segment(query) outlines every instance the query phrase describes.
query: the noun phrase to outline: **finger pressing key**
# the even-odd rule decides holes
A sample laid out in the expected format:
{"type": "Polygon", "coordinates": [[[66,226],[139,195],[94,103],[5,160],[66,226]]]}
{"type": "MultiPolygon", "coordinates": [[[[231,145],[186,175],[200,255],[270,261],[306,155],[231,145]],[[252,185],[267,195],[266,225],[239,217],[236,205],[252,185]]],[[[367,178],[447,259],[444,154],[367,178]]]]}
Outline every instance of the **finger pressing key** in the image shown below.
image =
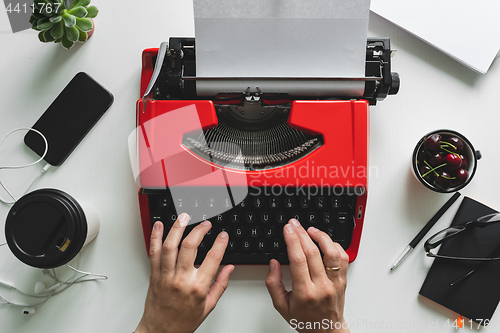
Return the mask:
{"type": "Polygon", "coordinates": [[[290,269],[292,280],[292,289],[294,284],[298,286],[304,287],[308,286],[311,282],[311,280],[307,263],[307,259],[305,255],[299,238],[292,225],[290,223],[285,225],[284,230],[284,237],[287,247],[287,251],[290,264],[290,269]]]}
{"type": "Polygon", "coordinates": [[[211,223],[208,221],[204,221],[196,226],[182,242],[177,261],[176,267],[181,270],[185,271],[189,271],[193,269],[195,260],[197,255],[198,249],[204,237],[211,227],[211,223]]]}
{"type": "Polygon", "coordinates": [[[185,229],[190,219],[188,214],[182,212],[172,226],[163,244],[162,267],[162,271],[168,271],[173,273],[176,265],[178,252],[178,247],[185,229]]]}
{"type": "Polygon", "coordinates": [[[311,275],[312,282],[319,281],[322,279],[326,279],[325,268],[321,254],[318,248],[314,243],[309,235],[300,224],[298,220],[292,219],[290,221],[293,225],[296,232],[300,241],[305,255],[307,259],[308,268],[311,275]]]}
{"type": "Polygon", "coordinates": [[[226,231],[222,231],[215,240],[210,250],[207,254],[205,258],[199,268],[198,273],[200,277],[210,282],[216,274],[222,260],[228,243],[229,237],[226,231]]]}
{"type": "Polygon", "coordinates": [[[149,254],[151,270],[151,278],[157,278],[160,276],[161,266],[162,236],[163,236],[163,222],[157,221],[154,225],[151,235],[150,244],[149,254]]]}
{"type": "Polygon", "coordinates": [[[307,231],[311,238],[316,241],[319,245],[324,254],[323,260],[326,271],[328,276],[331,281],[340,277],[344,279],[346,278],[347,269],[349,261],[349,257],[338,243],[333,242],[329,236],[325,233],[311,226],[307,231]]]}

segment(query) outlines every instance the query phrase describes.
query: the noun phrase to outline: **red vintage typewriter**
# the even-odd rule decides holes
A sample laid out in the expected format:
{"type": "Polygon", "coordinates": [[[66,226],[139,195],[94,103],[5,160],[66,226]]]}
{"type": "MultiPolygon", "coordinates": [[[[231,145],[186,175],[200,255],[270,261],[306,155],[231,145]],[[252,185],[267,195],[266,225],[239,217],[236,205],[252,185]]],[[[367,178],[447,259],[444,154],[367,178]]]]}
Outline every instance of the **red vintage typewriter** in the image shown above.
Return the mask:
{"type": "Polygon", "coordinates": [[[196,90],[195,38],[172,38],[158,49],[145,49],[142,58],[141,97],[137,103],[137,129],[139,201],[143,231],[147,250],[153,223],[159,220],[165,224],[165,237],[178,215],[183,212],[190,214],[192,223],[186,228],[185,236],[197,222],[207,219],[214,225],[199,247],[196,263],[201,263],[218,233],[225,229],[231,238],[222,263],[243,264],[267,264],[272,257],[288,264],[286,248],[283,237],[283,226],[292,217],[298,219],[305,228],[313,226],[324,231],[344,248],[352,261],[357,257],[367,200],[368,166],[369,107],[390,94],[396,94],[399,88],[399,76],[390,69],[391,51],[388,39],[368,39],[366,50],[366,76],[357,80],[364,80],[364,94],[355,99],[350,96],[308,96],[292,97],[287,92],[269,93],[258,91],[223,92],[211,97],[198,96],[196,90]]]}

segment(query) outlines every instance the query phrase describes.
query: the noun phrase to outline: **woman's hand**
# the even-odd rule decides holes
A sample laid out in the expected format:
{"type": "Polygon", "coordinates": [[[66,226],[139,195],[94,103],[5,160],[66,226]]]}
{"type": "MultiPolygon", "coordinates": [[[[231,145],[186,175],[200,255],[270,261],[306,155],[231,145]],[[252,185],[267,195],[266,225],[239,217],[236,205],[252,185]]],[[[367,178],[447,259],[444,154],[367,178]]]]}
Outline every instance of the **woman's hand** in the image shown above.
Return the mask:
{"type": "Polygon", "coordinates": [[[311,226],[306,232],[297,220],[292,219],[284,228],[284,236],[287,246],[292,282],[292,290],[287,292],[282,282],[282,273],[279,261],[271,260],[269,273],[266,280],[266,284],[276,309],[289,324],[292,328],[304,333],[349,332],[348,328],[343,315],[346,284],[346,276],[349,259],[347,255],[339,244],[333,242],[327,234],[311,226]],[[322,259],[318,247],[314,244],[313,240],[317,242],[325,255],[322,259]]]}
{"type": "Polygon", "coordinates": [[[193,266],[197,253],[197,249],[206,233],[211,229],[211,223],[206,221],[196,226],[183,241],[179,251],[178,247],[190,217],[186,214],[181,214],[171,229],[162,245],[163,226],[162,222],[156,222],[152,231],[150,249],[149,253],[151,268],[150,286],[147,295],[144,314],[135,332],[176,333],[191,333],[195,331],[213,309],[227,287],[230,274],[235,267],[231,265],[226,266],[217,274],[223,256],[228,242],[228,235],[225,231],[219,234],[203,262],[198,269],[193,266]],[[216,275],[216,280],[212,282],[216,275]]]}

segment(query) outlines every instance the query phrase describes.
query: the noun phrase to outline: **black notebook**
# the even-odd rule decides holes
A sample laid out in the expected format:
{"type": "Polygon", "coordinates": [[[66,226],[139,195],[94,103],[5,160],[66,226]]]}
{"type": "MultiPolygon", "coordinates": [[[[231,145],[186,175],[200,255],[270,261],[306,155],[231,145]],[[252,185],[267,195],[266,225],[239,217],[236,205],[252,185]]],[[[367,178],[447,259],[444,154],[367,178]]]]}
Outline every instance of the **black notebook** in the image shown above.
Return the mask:
{"type": "MultiPolygon", "coordinates": [[[[435,258],[419,294],[455,312],[484,326],[489,322],[500,300],[500,261],[494,261],[483,264],[472,274],[452,287],[450,284],[466,274],[481,263],[479,262],[467,262],[435,258]]],[[[498,253],[498,248],[500,244],[500,222],[483,228],[475,226],[469,228],[458,235],[444,242],[439,250],[439,254],[443,255],[469,257],[487,257],[494,252],[498,253]]],[[[455,216],[451,225],[458,225],[488,214],[494,213],[497,211],[465,196],[455,216]]]]}

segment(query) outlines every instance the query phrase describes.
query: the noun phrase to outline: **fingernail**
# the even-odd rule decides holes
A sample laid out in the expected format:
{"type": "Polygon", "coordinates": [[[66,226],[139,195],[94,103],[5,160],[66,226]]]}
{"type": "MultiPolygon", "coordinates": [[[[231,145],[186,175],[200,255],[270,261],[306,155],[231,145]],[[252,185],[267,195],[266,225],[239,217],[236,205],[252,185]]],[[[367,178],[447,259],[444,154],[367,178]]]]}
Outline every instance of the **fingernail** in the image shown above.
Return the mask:
{"type": "Polygon", "coordinates": [[[276,263],[274,261],[270,261],[270,270],[271,272],[275,270],[276,266],[276,263]]]}
{"type": "Polygon", "coordinates": [[[290,222],[295,226],[300,226],[300,225],[299,221],[295,219],[291,219],[290,222]]]}
{"type": "Polygon", "coordinates": [[[208,221],[205,221],[200,224],[207,226],[212,224],[208,221]]]}
{"type": "Polygon", "coordinates": [[[285,231],[288,233],[293,233],[294,231],[293,232],[293,228],[290,224],[286,224],[285,227],[285,231]]]}
{"type": "Polygon", "coordinates": [[[219,237],[224,238],[228,238],[228,236],[227,232],[224,231],[220,233],[219,236],[219,237]]]}
{"type": "Polygon", "coordinates": [[[308,230],[312,232],[318,232],[319,230],[318,229],[314,227],[310,227],[308,230]]]}
{"type": "Polygon", "coordinates": [[[189,219],[189,215],[185,213],[181,213],[183,214],[179,215],[178,219],[180,223],[180,226],[183,227],[187,226],[189,219]]]}
{"type": "Polygon", "coordinates": [[[155,222],[155,223],[153,227],[154,230],[158,230],[160,229],[160,225],[161,223],[162,222],[159,221],[155,222]]]}

